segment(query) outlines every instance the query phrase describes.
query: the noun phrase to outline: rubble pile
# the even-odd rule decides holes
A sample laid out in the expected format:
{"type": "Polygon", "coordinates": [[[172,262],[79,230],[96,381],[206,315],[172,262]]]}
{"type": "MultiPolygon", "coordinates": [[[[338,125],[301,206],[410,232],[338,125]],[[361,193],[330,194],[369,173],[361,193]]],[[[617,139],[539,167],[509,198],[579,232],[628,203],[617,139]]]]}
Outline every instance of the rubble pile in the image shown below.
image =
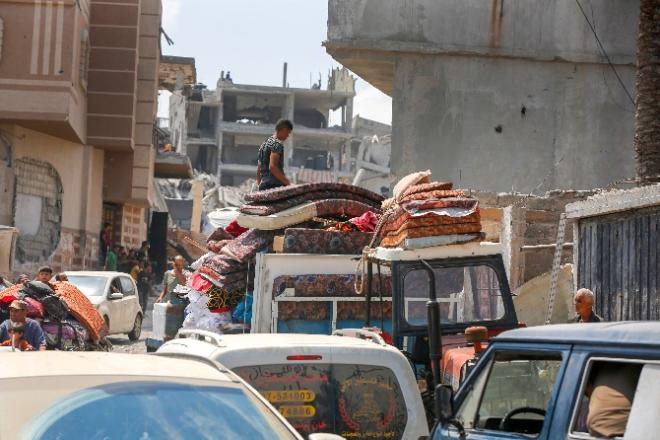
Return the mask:
{"type": "Polygon", "coordinates": [[[442,245],[462,243],[482,239],[480,215],[478,201],[465,195],[462,191],[454,190],[451,182],[430,181],[430,170],[412,174],[402,179],[394,189],[394,197],[382,203],[386,211],[381,220],[377,233],[382,247],[416,249],[442,245]]]}

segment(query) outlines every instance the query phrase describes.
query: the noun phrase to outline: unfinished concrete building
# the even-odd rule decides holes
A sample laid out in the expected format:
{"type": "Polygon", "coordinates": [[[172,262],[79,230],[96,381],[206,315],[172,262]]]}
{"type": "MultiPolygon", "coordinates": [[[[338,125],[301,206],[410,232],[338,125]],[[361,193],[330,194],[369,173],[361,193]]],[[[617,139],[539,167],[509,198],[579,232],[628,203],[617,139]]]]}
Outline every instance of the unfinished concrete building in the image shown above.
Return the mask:
{"type": "Polygon", "coordinates": [[[188,90],[177,89],[170,98],[170,130],[173,148],[188,155],[195,170],[218,176],[219,183],[224,186],[237,186],[255,175],[258,148],[265,138],[272,134],[277,120],[283,118],[290,119],[294,124],[294,132],[285,145],[285,172],[295,183],[333,181],[344,178],[350,180],[353,173],[350,159],[353,112],[353,99],[355,95],[355,80],[346,69],[335,69],[329,76],[327,89],[321,89],[321,82],[308,89],[287,87],[286,82],[280,87],[235,84],[228,75],[222,74],[215,90],[208,90],[204,85],[198,85],[188,90]],[[340,120],[334,123],[330,120],[332,111],[341,111],[340,120]]]}
{"type": "Polygon", "coordinates": [[[327,40],[324,45],[331,56],[393,99],[392,173],[398,178],[417,170],[431,168],[436,178],[454,181],[459,186],[495,191],[543,191],[553,189],[587,189],[605,186],[635,175],[632,145],[634,130],[634,106],[627,94],[634,96],[635,58],[638,27],[639,1],[594,0],[585,3],[589,22],[581,13],[579,4],[572,0],[507,2],[500,1],[486,2],[447,0],[329,0],[327,40]],[[594,27],[610,59],[604,57],[590,26],[594,27]]]}

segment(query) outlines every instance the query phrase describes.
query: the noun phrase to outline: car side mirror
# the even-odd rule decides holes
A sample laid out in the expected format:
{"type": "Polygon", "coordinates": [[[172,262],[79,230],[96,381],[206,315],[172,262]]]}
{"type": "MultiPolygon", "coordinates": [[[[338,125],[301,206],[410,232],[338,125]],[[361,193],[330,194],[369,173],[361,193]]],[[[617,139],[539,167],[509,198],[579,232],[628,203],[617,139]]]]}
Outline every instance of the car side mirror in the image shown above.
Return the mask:
{"type": "Polygon", "coordinates": [[[114,292],[110,294],[108,298],[111,300],[118,300],[123,299],[124,295],[122,293],[118,292],[114,292]]]}
{"type": "Polygon", "coordinates": [[[343,437],[335,434],[327,433],[313,433],[308,436],[308,440],[347,440],[343,437]]]}
{"type": "Polygon", "coordinates": [[[445,424],[453,420],[455,415],[453,400],[453,388],[449,385],[437,385],[435,391],[435,408],[438,419],[441,423],[445,424]]]}

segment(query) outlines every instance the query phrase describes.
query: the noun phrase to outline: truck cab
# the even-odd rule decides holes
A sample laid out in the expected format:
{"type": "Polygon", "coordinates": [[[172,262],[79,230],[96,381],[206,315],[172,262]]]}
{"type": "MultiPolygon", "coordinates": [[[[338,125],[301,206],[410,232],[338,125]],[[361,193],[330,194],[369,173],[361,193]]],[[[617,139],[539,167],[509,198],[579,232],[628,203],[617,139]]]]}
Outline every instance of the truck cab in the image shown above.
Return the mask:
{"type": "Polygon", "coordinates": [[[583,440],[606,437],[629,439],[655,438],[660,429],[660,332],[660,322],[618,322],[591,324],[567,324],[512,330],[495,337],[475,367],[454,395],[453,388],[440,384],[436,390],[436,409],[439,421],[432,432],[432,440],[459,439],[477,440],[484,439],[518,439],[531,437],[543,440],[557,438],[583,440]],[[628,388],[633,404],[616,410],[617,417],[626,417],[615,426],[604,426],[590,408],[599,407],[599,385],[623,391],[628,388]]]}
{"type": "Polygon", "coordinates": [[[356,255],[278,254],[258,254],[255,269],[255,295],[251,331],[258,333],[306,333],[329,334],[345,328],[376,327],[415,364],[430,368],[428,307],[431,291],[430,275],[434,278],[434,295],[437,299],[439,326],[432,332],[442,345],[443,382],[457,386],[475,359],[475,345],[466,339],[465,330],[474,326],[483,326],[487,334],[482,339],[516,327],[518,323],[502,258],[500,244],[478,242],[457,245],[439,246],[417,250],[375,248],[362,258],[356,255]],[[360,284],[362,288],[359,294],[354,287],[360,284]],[[362,269],[356,274],[359,261],[362,269]]]}

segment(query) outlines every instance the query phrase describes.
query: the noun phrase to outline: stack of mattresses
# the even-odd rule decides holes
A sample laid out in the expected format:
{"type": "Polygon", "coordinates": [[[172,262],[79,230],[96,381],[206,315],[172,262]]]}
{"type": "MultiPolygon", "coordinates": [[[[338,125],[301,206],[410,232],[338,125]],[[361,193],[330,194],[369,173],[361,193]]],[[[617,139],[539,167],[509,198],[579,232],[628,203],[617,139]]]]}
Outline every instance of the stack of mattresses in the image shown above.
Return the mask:
{"type": "Polygon", "coordinates": [[[25,284],[17,284],[0,292],[0,303],[9,305],[10,300],[19,299],[28,302],[28,317],[37,320],[44,331],[49,349],[53,348],[69,350],[87,350],[102,349],[107,331],[104,320],[87,297],[73,284],[66,282],[57,282],[47,284],[33,281],[25,284]]]}
{"type": "Polygon", "coordinates": [[[269,230],[283,229],[306,222],[316,217],[329,218],[349,218],[358,217],[369,211],[379,213],[383,197],[365,189],[350,185],[338,183],[314,183],[312,184],[294,185],[251,193],[245,196],[246,204],[240,208],[240,214],[237,220],[241,226],[252,229],[269,230]]]}
{"type": "Polygon", "coordinates": [[[453,190],[452,182],[428,182],[430,173],[417,180],[411,179],[412,183],[395,188],[395,198],[385,203],[390,207],[383,219],[378,232],[380,239],[380,247],[398,247],[406,249],[416,249],[442,245],[462,243],[481,239],[481,226],[478,200],[466,196],[462,191],[453,190]]]}
{"type": "Polygon", "coordinates": [[[231,322],[231,311],[245,300],[246,293],[252,290],[254,261],[257,252],[272,250],[274,236],[283,234],[285,228],[296,226],[285,233],[286,252],[309,252],[313,249],[321,253],[359,253],[374,235],[333,232],[318,229],[300,228],[319,218],[334,221],[344,221],[361,216],[368,212],[380,212],[381,196],[361,188],[339,183],[317,183],[290,186],[251,193],[245,196],[247,204],[241,207],[237,220],[239,225],[249,230],[233,240],[226,240],[227,237],[209,237],[210,251],[200,262],[186,289],[180,289],[190,302],[183,327],[220,331],[221,326],[231,322]]]}

